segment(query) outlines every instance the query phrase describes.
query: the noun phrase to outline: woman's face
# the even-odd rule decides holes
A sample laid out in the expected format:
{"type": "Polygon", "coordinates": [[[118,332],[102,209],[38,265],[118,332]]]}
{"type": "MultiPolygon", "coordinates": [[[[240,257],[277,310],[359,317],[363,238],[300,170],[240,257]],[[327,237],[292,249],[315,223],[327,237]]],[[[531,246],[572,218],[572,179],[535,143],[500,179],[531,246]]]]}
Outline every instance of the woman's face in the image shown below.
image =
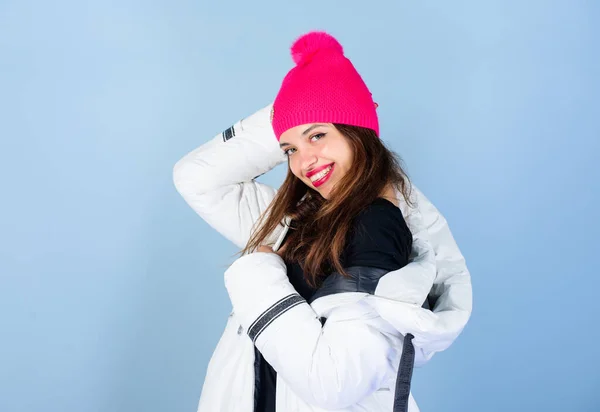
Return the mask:
{"type": "Polygon", "coordinates": [[[280,138],[280,146],[289,159],[289,165],[291,172],[308,186],[319,192],[327,200],[336,183],[351,170],[353,154],[348,139],[337,130],[332,123],[314,123],[296,126],[284,132],[280,138]]]}

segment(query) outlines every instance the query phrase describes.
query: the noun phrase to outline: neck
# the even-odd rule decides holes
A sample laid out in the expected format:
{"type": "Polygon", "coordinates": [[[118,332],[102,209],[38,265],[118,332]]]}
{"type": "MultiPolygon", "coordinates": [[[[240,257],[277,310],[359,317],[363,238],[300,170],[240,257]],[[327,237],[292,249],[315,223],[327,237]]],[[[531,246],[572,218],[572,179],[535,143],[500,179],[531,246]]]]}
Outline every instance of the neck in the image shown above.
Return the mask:
{"type": "Polygon", "coordinates": [[[392,184],[387,184],[385,188],[380,195],[382,197],[392,202],[394,205],[399,206],[399,202],[397,198],[396,197],[396,193],[394,188],[392,184]]]}

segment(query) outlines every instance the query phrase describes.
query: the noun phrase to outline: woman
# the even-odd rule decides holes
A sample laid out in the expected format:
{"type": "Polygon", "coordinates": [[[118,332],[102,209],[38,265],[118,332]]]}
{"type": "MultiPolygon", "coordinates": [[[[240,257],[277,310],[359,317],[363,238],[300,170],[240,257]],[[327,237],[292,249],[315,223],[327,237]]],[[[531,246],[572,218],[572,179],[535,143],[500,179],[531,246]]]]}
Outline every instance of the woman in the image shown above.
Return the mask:
{"type": "Polygon", "coordinates": [[[198,411],[254,411],[258,410],[295,411],[419,411],[409,390],[412,366],[425,364],[434,354],[447,348],[461,332],[471,314],[471,285],[468,270],[443,217],[414,186],[410,185],[378,139],[378,120],[371,94],[335,39],[319,31],[302,36],[291,49],[296,65],[287,75],[273,104],[242,120],[180,160],[174,168],[174,184],[191,207],[212,226],[242,249],[244,254],[225,272],[225,282],[234,309],[210,363],[198,411]],[[289,174],[279,192],[253,179],[288,159],[289,174]],[[366,226],[362,237],[357,228],[366,226]],[[378,217],[390,219],[382,223],[378,217]]]}

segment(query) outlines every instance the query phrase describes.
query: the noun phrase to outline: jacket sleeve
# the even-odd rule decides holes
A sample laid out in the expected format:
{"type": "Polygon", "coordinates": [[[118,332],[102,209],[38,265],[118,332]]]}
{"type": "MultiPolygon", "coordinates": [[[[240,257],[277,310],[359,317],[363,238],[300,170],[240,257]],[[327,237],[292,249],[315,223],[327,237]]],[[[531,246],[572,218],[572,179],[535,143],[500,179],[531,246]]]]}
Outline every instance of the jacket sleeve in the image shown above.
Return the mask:
{"type": "Polygon", "coordinates": [[[225,282],[237,318],[264,357],[297,395],[307,402],[325,409],[339,409],[352,405],[379,388],[395,375],[393,366],[402,351],[402,342],[400,337],[384,331],[383,321],[362,298],[362,294],[345,294],[354,301],[335,307],[327,315],[327,320],[323,326],[312,307],[298,295],[287,279],[285,262],[275,253],[253,253],[240,258],[226,271],[225,282]]]}
{"type": "Polygon", "coordinates": [[[445,219],[435,207],[414,185],[413,191],[416,208],[405,208],[406,220],[413,233],[413,254],[410,264],[399,270],[388,273],[380,279],[375,295],[398,302],[402,302],[402,306],[387,305],[386,301],[377,302],[381,316],[396,327],[402,333],[412,333],[415,337],[413,342],[420,355],[416,362],[417,366],[421,366],[431,359],[435,353],[447,349],[461,333],[470,317],[472,309],[472,296],[471,277],[463,257],[452,235],[445,219]],[[420,308],[426,299],[433,304],[431,310],[420,308]]]}
{"type": "Polygon", "coordinates": [[[246,118],[237,122],[231,127],[186,155],[175,164],[173,172],[173,178],[176,188],[188,204],[211,226],[240,248],[246,245],[253,227],[272,200],[276,192],[273,188],[253,180],[286,160],[283,151],[279,148],[269,120],[271,104],[246,118]]]}
{"type": "Polygon", "coordinates": [[[461,333],[469,319],[472,311],[472,292],[471,277],[464,258],[452,234],[445,218],[438,210],[425,196],[422,192],[415,188],[416,197],[422,217],[423,224],[427,231],[429,240],[435,255],[436,275],[429,296],[434,303],[432,310],[438,318],[438,325],[445,325],[449,334],[455,338],[461,333]]]}

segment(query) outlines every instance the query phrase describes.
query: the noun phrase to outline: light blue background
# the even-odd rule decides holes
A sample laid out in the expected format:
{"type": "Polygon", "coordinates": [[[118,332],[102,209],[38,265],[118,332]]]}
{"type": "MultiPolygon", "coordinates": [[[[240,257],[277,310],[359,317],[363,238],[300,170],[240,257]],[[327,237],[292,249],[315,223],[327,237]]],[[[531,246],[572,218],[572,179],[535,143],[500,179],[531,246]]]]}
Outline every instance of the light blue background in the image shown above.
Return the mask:
{"type": "MultiPolygon", "coordinates": [[[[311,29],[327,29],[340,40],[378,100],[383,139],[403,157],[411,177],[447,218],[473,275],[474,311],[470,324],[454,345],[415,373],[413,389],[422,411],[600,411],[598,236],[600,108],[600,8],[595,1],[304,1],[300,2],[132,1],[30,1],[0,0],[0,412],[195,411],[208,361],[230,308],[221,275],[236,249],[199,219],[177,194],[172,183],[172,166],[181,156],[270,101],[292,62],[287,49],[296,37],[311,29]]],[[[286,171],[283,165],[261,179],[278,185],[286,171]]]]}

